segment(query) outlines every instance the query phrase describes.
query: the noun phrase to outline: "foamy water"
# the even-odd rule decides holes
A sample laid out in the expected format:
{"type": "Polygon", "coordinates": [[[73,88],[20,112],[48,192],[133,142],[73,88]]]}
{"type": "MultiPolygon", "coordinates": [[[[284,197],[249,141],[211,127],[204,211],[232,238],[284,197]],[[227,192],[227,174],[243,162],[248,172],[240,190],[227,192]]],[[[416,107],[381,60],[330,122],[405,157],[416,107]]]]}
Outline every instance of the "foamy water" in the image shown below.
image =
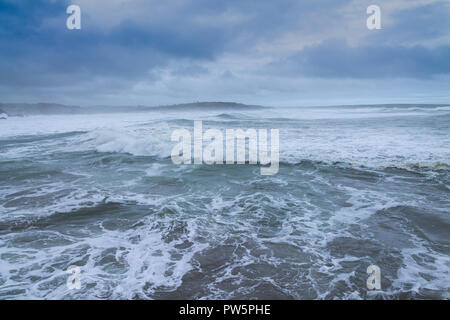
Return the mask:
{"type": "Polygon", "coordinates": [[[248,111],[190,111],[58,116],[11,117],[0,124],[0,298],[107,298],[118,299],[201,298],[292,298],[296,299],[365,298],[449,298],[450,278],[450,219],[449,214],[450,106],[377,106],[372,107],[277,108],[248,111]],[[275,128],[280,130],[280,170],[276,176],[260,176],[258,166],[246,165],[173,165],[170,158],[172,131],[179,128],[193,129],[193,120],[202,120],[205,128],[275,128]],[[373,263],[382,271],[382,290],[370,293],[366,287],[366,268],[373,263]],[[81,266],[81,290],[68,290],[66,268],[71,265],[81,266]]]}

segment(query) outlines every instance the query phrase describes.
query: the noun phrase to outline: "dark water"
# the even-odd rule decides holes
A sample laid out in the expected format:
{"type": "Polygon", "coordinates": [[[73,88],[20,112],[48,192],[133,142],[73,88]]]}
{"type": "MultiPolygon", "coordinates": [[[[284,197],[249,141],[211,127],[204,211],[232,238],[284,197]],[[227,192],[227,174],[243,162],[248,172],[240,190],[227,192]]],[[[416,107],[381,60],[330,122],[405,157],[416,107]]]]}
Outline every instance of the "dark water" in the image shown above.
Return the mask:
{"type": "Polygon", "coordinates": [[[450,213],[449,209],[450,107],[419,107],[352,107],[255,110],[246,112],[215,111],[67,116],[42,116],[8,119],[0,123],[0,298],[93,299],[248,299],[369,299],[450,298],[450,213]],[[208,128],[278,128],[280,132],[280,170],[275,176],[261,176],[258,165],[174,165],[170,158],[172,130],[179,128],[192,130],[193,120],[201,120],[208,128]],[[369,291],[366,286],[367,266],[375,264],[381,269],[381,290],[369,291]],[[66,270],[71,264],[81,267],[81,290],[68,290],[66,270]]]}

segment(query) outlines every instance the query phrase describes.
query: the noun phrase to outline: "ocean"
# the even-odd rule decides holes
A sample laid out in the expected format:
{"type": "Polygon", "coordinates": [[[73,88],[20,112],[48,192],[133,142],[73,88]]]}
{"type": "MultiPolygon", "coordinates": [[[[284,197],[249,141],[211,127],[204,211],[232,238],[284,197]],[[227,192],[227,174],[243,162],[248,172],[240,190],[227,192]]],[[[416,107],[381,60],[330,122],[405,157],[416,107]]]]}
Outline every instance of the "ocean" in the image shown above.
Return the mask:
{"type": "Polygon", "coordinates": [[[0,120],[0,299],[412,299],[450,299],[450,106],[383,105],[324,107],[191,110],[185,109],[121,113],[26,116],[0,120]],[[192,131],[194,120],[201,120],[204,128],[279,129],[279,171],[275,175],[261,176],[259,165],[174,165],[170,157],[172,148],[171,133],[181,127],[192,131]],[[369,290],[367,269],[371,264],[380,268],[381,290],[369,290]],[[68,266],[79,266],[80,289],[69,288],[68,283],[68,266]]]}

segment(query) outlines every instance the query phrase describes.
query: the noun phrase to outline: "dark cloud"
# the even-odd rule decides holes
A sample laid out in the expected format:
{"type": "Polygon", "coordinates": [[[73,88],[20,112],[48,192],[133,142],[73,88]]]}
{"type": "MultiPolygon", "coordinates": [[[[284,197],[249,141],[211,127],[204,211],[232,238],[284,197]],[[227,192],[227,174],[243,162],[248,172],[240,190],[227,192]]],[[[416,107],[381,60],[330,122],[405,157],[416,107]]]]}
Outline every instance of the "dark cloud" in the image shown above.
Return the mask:
{"type": "MultiPolygon", "coordinates": [[[[155,67],[164,67],[169,60],[183,58],[196,60],[211,61],[224,52],[244,51],[261,39],[269,39],[286,30],[291,24],[305,23],[300,17],[311,10],[321,10],[320,6],[346,2],[331,0],[322,1],[320,5],[315,2],[285,1],[208,1],[202,0],[193,2],[188,6],[173,11],[167,10],[167,16],[153,18],[143,21],[134,21],[132,16],[105,30],[96,23],[96,17],[82,11],[82,31],[69,31],[65,27],[67,1],[52,1],[46,0],[24,1],[0,1],[0,18],[2,39],[0,49],[2,75],[0,81],[4,84],[31,84],[43,85],[43,80],[51,85],[60,82],[63,76],[67,75],[67,81],[82,81],[88,76],[139,77],[146,76],[149,70],[155,67]],[[237,14],[246,17],[233,24],[223,24],[220,20],[221,14],[230,15],[237,14]],[[211,20],[205,24],[201,23],[201,17],[211,20]],[[55,81],[50,81],[54,74],[55,81]],[[219,19],[215,25],[214,19],[219,19]]],[[[152,8],[147,4],[143,10],[152,8]]]]}
{"type": "Polygon", "coordinates": [[[206,30],[188,29],[178,33],[163,26],[153,26],[139,25],[128,19],[111,29],[104,31],[94,26],[91,18],[83,16],[83,27],[81,31],[70,31],[65,28],[66,8],[61,2],[35,1],[30,7],[20,1],[14,4],[7,2],[1,2],[2,40],[0,44],[0,83],[23,85],[57,85],[65,75],[68,82],[82,81],[92,76],[133,77],[137,78],[147,75],[151,68],[165,66],[170,59],[178,58],[211,59],[221,49],[223,35],[210,28],[206,30]],[[44,23],[50,16],[55,22],[49,25],[44,23]]]}
{"type": "Polygon", "coordinates": [[[387,41],[393,44],[400,43],[409,43],[428,42],[441,37],[447,37],[447,40],[439,44],[443,45],[445,44],[450,45],[450,39],[448,38],[450,29],[450,1],[446,5],[441,1],[437,1],[423,6],[420,6],[399,11],[393,15],[395,23],[392,27],[374,40],[385,42],[387,41]],[[389,31],[391,30],[395,30],[395,32],[389,31]]]}
{"type": "Polygon", "coordinates": [[[287,59],[270,65],[273,73],[294,76],[307,76],[329,78],[420,78],[443,74],[450,74],[450,46],[441,46],[433,49],[418,46],[368,45],[350,47],[345,41],[328,41],[319,45],[308,47],[297,54],[287,59]]]}

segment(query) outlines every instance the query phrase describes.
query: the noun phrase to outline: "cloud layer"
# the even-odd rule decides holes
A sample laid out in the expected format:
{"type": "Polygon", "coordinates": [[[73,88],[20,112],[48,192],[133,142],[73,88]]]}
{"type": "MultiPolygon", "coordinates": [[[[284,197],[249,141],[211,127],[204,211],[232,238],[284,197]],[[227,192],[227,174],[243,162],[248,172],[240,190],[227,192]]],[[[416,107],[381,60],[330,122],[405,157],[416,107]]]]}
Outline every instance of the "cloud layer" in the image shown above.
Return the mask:
{"type": "Polygon", "coordinates": [[[0,0],[0,93],[4,101],[50,101],[74,104],[141,104],[152,105],[200,100],[234,100],[242,102],[281,105],[402,102],[450,102],[450,3],[446,0],[378,0],[382,15],[382,30],[368,30],[366,26],[366,8],[374,1],[328,0],[241,1],[181,0],[156,1],[140,0],[88,0],[68,1],[46,0],[0,0]],[[66,30],[66,9],[69,4],[79,4],[82,11],[82,30],[66,30]]]}

